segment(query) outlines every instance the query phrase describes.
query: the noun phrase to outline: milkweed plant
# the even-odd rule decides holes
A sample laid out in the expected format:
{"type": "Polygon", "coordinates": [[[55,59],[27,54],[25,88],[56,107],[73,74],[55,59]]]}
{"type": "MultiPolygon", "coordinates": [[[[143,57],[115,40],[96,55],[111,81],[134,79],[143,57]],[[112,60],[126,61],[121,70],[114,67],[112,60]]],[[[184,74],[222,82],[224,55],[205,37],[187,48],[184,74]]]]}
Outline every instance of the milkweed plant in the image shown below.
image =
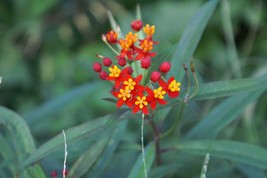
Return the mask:
{"type": "MultiPolygon", "coordinates": [[[[222,0],[220,4],[222,13],[224,17],[223,28],[229,43],[229,71],[233,72],[236,79],[211,82],[205,83],[198,70],[199,66],[194,57],[194,53],[197,48],[202,35],[208,22],[219,3],[219,0],[210,0],[197,10],[181,36],[177,45],[170,51],[158,51],[164,48],[164,43],[155,36],[160,29],[155,25],[145,21],[141,17],[140,6],[137,6],[136,17],[127,22],[129,31],[122,30],[109,10],[107,14],[112,27],[101,36],[102,44],[110,50],[107,55],[96,50],[94,61],[91,66],[91,70],[98,83],[89,84],[78,89],[66,96],[40,107],[28,117],[36,118],[39,113],[54,113],[58,105],[62,107],[68,102],[89,91],[94,94],[101,87],[100,95],[103,90],[109,94],[102,101],[114,106],[115,112],[64,130],[58,135],[37,147],[28,125],[19,115],[3,107],[0,108],[0,129],[4,128],[11,133],[12,144],[6,144],[5,135],[0,132],[0,141],[1,145],[0,160],[0,177],[32,178],[87,177],[109,177],[148,178],[179,177],[184,175],[203,178],[210,177],[222,177],[239,173],[248,177],[266,177],[267,161],[267,149],[262,146],[256,144],[257,133],[252,126],[245,127],[250,129],[250,143],[230,140],[230,136],[234,131],[230,129],[222,136],[218,136],[229,124],[238,125],[234,122],[251,103],[256,101],[267,89],[267,72],[260,72],[249,78],[243,78],[239,60],[237,55],[230,55],[238,52],[234,42],[233,33],[229,11],[229,5],[227,0],[222,0]],[[196,120],[204,114],[199,109],[197,114],[190,112],[191,107],[197,107],[200,100],[211,100],[221,98],[220,103],[212,102],[215,106],[202,120],[196,120]],[[126,130],[131,126],[137,124],[139,128],[130,134],[126,130]],[[60,157],[60,166],[53,161],[57,156],[60,157]],[[84,150],[75,155],[73,150],[84,150]],[[180,127],[186,127],[186,134],[180,127]],[[42,165],[46,165],[47,170],[43,169],[42,165]],[[10,145],[14,145],[14,149],[10,149],[10,145]],[[42,162],[47,157],[51,158],[42,162]],[[132,138],[133,142],[127,139],[132,138]],[[121,168],[122,172],[118,172],[121,168]]],[[[0,84],[5,86],[5,78],[0,77],[0,84]]],[[[246,116],[245,124],[252,121],[246,116]]]]}

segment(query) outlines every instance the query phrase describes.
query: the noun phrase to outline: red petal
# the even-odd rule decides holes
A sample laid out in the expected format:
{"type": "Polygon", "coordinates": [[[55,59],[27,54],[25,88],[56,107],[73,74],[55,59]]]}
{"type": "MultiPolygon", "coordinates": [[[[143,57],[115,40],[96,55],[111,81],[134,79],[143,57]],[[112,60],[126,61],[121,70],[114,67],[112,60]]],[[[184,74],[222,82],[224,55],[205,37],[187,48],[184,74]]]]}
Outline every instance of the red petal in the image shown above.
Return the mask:
{"type": "Polygon", "coordinates": [[[119,88],[121,83],[120,80],[116,80],[115,83],[114,87],[117,89],[119,88]]]}
{"type": "Polygon", "coordinates": [[[179,94],[179,92],[178,91],[174,92],[169,91],[168,94],[170,98],[174,98],[178,96],[179,94]]]}
{"type": "Polygon", "coordinates": [[[156,106],[156,100],[154,100],[154,101],[150,103],[151,109],[154,110],[155,110],[156,106]]]}
{"type": "Polygon", "coordinates": [[[127,100],[126,103],[126,105],[130,108],[134,107],[133,106],[133,101],[131,101],[127,100]]]}
{"type": "Polygon", "coordinates": [[[155,52],[150,52],[149,55],[150,57],[154,57],[158,54],[155,52]]]}
{"type": "Polygon", "coordinates": [[[112,92],[112,95],[117,98],[119,93],[120,92],[112,92]]]}
{"type": "Polygon", "coordinates": [[[121,107],[124,103],[125,102],[121,99],[119,99],[116,106],[119,107],[121,107]]]}
{"type": "Polygon", "coordinates": [[[173,76],[168,80],[168,84],[169,84],[174,80],[174,76],[173,76]]]}
{"type": "Polygon", "coordinates": [[[148,109],[147,107],[143,107],[142,110],[143,113],[147,115],[149,114],[148,109]]]}
{"type": "Polygon", "coordinates": [[[164,105],[168,103],[166,101],[162,99],[158,99],[158,101],[157,99],[158,103],[164,105]]]}
{"type": "Polygon", "coordinates": [[[152,95],[153,97],[154,93],[153,90],[148,87],[146,87],[146,93],[147,91],[148,95],[152,95]]]}
{"type": "Polygon", "coordinates": [[[143,54],[141,53],[140,53],[136,56],[135,60],[141,60],[139,59],[143,58],[143,54]]]}
{"type": "Polygon", "coordinates": [[[135,78],[135,82],[138,83],[142,80],[142,74],[141,74],[135,78]]]}
{"type": "Polygon", "coordinates": [[[133,113],[137,113],[140,109],[139,106],[137,106],[135,105],[132,111],[133,113]]]}

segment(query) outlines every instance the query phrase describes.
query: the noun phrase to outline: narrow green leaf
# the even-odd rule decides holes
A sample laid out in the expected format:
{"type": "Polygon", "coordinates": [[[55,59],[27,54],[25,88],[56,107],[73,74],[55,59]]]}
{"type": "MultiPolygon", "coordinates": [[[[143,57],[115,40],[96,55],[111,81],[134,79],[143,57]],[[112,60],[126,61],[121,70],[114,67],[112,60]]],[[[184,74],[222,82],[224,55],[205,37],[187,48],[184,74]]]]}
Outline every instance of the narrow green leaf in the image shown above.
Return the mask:
{"type": "Polygon", "coordinates": [[[102,139],[97,140],[95,144],[91,147],[83,154],[79,158],[74,164],[70,170],[69,175],[71,177],[79,177],[85,174],[91,167],[99,157],[106,145],[109,140],[110,136],[110,132],[107,132],[103,137],[103,134],[100,138],[102,139]]]}
{"type": "Polygon", "coordinates": [[[149,175],[148,177],[156,178],[160,178],[169,177],[182,167],[182,164],[165,164],[167,165],[163,165],[155,168],[151,170],[149,175]]]}
{"type": "Polygon", "coordinates": [[[239,116],[248,104],[256,100],[266,89],[267,88],[262,88],[264,89],[255,90],[255,91],[242,94],[235,95],[230,97],[226,99],[216,107],[203,119],[192,129],[188,132],[186,137],[189,139],[192,138],[209,138],[216,137],[219,132],[239,116]]]}
{"type": "Polygon", "coordinates": [[[261,147],[254,145],[233,141],[227,141],[221,140],[223,141],[213,140],[200,140],[196,141],[187,141],[180,143],[179,144],[176,148],[181,151],[195,154],[200,155],[204,155],[207,153],[209,153],[211,157],[217,157],[226,159],[239,162],[244,163],[264,169],[267,169],[267,150],[261,147]]]}
{"type": "Polygon", "coordinates": [[[31,166],[26,169],[22,175],[26,178],[46,178],[46,176],[43,170],[40,165],[36,164],[32,166],[31,166]]]}
{"type": "Polygon", "coordinates": [[[207,24],[207,23],[214,11],[218,2],[218,0],[211,0],[205,4],[198,10],[189,23],[185,29],[183,34],[172,58],[172,67],[169,73],[169,76],[175,76],[177,81],[181,81],[185,73],[182,67],[183,62],[184,63],[188,63],[192,56],[198,44],[204,30],[207,24]]]}
{"type": "Polygon", "coordinates": [[[116,150],[120,141],[123,136],[127,126],[128,120],[126,119],[116,125],[114,125],[115,128],[109,141],[107,146],[106,146],[104,151],[103,151],[101,156],[97,161],[94,166],[91,170],[85,177],[99,177],[102,173],[103,171],[109,163],[111,161],[112,157],[116,150]]]}
{"type": "Polygon", "coordinates": [[[9,169],[15,176],[16,170],[17,172],[15,163],[16,161],[16,155],[14,153],[12,148],[7,139],[4,138],[0,132],[0,143],[1,147],[0,156],[2,159],[0,166],[0,171],[1,169],[3,170],[2,166],[9,169]]]}
{"type": "Polygon", "coordinates": [[[25,118],[27,122],[31,124],[40,120],[48,117],[59,112],[65,108],[67,106],[73,103],[72,101],[77,101],[92,93],[92,91],[96,90],[101,86],[101,82],[95,82],[78,87],[63,95],[49,101],[43,105],[33,110],[32,112],[25,114],[24,118],[25,118]]]}
{"type": "Polygon", "coordinates": [[[30,154],[36,149],[34,141],[27,124],[26,123],[23,118],[22,118],[14,112],[3,107],[0,107],[0,124],[1,124],[6,128],[7,128],[12,137],[12,141],[16,151],[16,155],[20,163],[30,154]]]}
{"type": "MultiPolygon", "coordinates": [[[[66,130],[65,131],[67,139],[67,143],[69,144],[82,138],[86,138],[94,136],[94,134],[101,132],[104,129],[114,124],[115,123],[125,115],[123,114],[127,115],[127,113],[125,113],[125,110],[122,111],[112,115],[108,115],[91,121],[89,121],[78,126],[73,127],[66,130]]],[[[61,148],[64,148],[64,142],[62,134],[61,133],[44,144],[33,153],[23,164],[28,165],[39,160],[52,153],[61,148]]]]}
{"type": "MultiPolygon", "coordinates": [[[[138,158],[129,175],[128,178],[145,178],[144,169],[142,153],[141,153],[138,158]]],[[[150,144],[146,146],[145,151],[145,157],[146,163],[147,173],[149,173],[153,163],[155,156],[155,148],[154,143],[150,143],[150,144]]]]}
{"type": "Polygon", "coordinates": [[[262,88],[266,88],[267,86],[267,75],[263,75],[262,77],[252,78],[237,79],[233,80],[223,81],[213,82],[200,85],[199,88],[198,92],[194,99],[199,100],[208,99],[212,99],[220,97],[232,95],[237,94],[242,92],[246,92],[262,88]]]}
{"type": "Polygon", "coordinates": [[[243,165],[238,165],[237,168],[245,175],[249,178],[267,178],[267,177],[266,173],[262,170],[258,168],[256,168],[253,166],[245,165],[245,164],[243,165]]]}
{"type": "Polygon", "coordinates": [[[118,37],[120,38],[124,38],[122,37],[124,36],[121,30],[118,31],[118,27],[120,30],[120,28],[113,15],[111,11],[109,10],[108,9],[107,15],[109,19],[109,20],[112,30],[118,33],[118,37]]]}

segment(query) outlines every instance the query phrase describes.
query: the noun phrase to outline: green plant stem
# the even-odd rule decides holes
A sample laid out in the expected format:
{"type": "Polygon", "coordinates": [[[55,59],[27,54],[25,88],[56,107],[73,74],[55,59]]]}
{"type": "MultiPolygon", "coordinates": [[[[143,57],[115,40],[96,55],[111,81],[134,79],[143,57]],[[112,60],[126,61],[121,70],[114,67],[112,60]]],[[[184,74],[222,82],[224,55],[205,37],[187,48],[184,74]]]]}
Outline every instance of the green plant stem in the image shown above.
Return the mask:
{"type": "Polygon", "coordinates": [[[148,178],[147,173],[146,162],[145,158],[144,143],[144,122],[145,116],[146,115],[142,114],[142,118],[141,129],[141,139],[142,153],[144,168],[144,173],[146,178],[148,178]]]}
{"type": "Polygon", "coordinates": [[[117,55],[121,54],[113,48],[107,41],[104,41],[107,46],[117,55]]]}
{"type": "Polygon", "coordinates": [[[204,160],[201,172],[200,178],[206,178],[207,166],[208,166],[209,158],[209,153],[207,153],[205,157],[205,160],[204,160]]]}
{"type": "Polygon", "coordinates": [[[162,139],[169,135],[170,134],[178,127],[183,114],[184,109],[186,105],[186,102],[183,102],[179,113],[178,117],[175,122],[169,130],[167,130],[164,134],[160,136],[160,139],[162,139]]]}
{"type": "Polygon", "coordinates": [[[194,92],[189,98],[190,99],[194,97],[197,93],[198,92],[199,84],[196,74],[196,72],[193,72],[193,76],[195,81],[196,86],[194,92]]]}
{"type": "Polygon", "coordinates": [[[149,120],[149,123],[153,131],[153,135],[155,144],[155,148],[156,160],[158,166],[160,165],[162,161],[161,160],[161,152],[162,154],[160,147],[160,133],[153,120],[151,120],[153,119],[149,120]]]}
{"type": "Polygon", "coordinates": [[[186,73],[187,79],[187,83],[188,81],[187,85],[186,94],[184,100],[184,102],[188,102],[190,90],[191,84],[190,79],[190,75],[187,67],[186,64],[183,64],[183,67],[186,73]]]}

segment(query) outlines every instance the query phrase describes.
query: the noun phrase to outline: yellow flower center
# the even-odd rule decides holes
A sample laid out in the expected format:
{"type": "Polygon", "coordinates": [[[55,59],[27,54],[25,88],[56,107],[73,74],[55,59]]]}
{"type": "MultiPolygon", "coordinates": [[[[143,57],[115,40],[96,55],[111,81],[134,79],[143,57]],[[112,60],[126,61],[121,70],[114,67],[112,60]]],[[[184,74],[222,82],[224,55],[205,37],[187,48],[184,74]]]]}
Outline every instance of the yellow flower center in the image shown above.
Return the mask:
{"type": "Polygon", "coordinates": [[[126,35],[126,38],[125,38],[127,42],[129,45],[130,46],[134,44],[137,40],[137,33],[133,34],[134,33],[130,32],[126,35]]]}
{"type": "Polygon", "coordinates": [[[116,78],[120,76],[121,71],[115,64],[113,67],[109,68],[110,73],[109,76],[111,77],[115,77],[116,78]]]}
{"type": "Polygon", "coordinates": [[[144,33],[148,35],[153,35],[155,31],[155,26],[153,25],[154,26],[150,26],[148,23],[143,29],[144,33]]]}
{"type": "Polygon", "coordinates": [[[129,44],[127,40],[122,40],[124,39],[120,40],[119,39],[119,43],[121,47],[121,48],[128,51],[131,45],[132,44],[129,44]]]}
{"type": "Polygon", "coordinates": [[[180,83],[175,80],[174,80],[169,84],[168,89],[172,91],[172,92],[179,91],[180,91],[180,86],[179,88],[180,84],[180,83]]]}
{"type": "Polygon", "coordinates": [[[162,90],[162,87],[158,87],[160,88],[154,90],[153,93],[154,91],[154,97],[156,98],[163,99],[165,94],[166,94],[166,91],[162,90]]]}
{"type": "Polygon", "coordinates": [[[152,50],[153,48],[153,42],[151,41],[149,41],[146,39],[143,41],[142,42],[140,45],[144,53],[145,53],[152,50]]]}
{"type": "Polygon", "coordinates": [[[133,90],[135,85],[136,85],[136,82],[132,80],[134,79],[130,78],[129,77],[128,81],[124,81],[124,85],[126,85],[126,89],[131,90],[133,90]]]}
{"type": "Polygon", "coordinates": [[[120,89],[120,93],[118,94],[118,98],[122,98],[123,101],[125,101],[129,98],[131,97],[130,91],[127,89],[123,90],[125,89],[120,89]]]}
{"type": "Polygon", "coordinates": [[[148,105],[148,101],[147,103],[146,98],[145,96],[142,97],[138,96],[137,99],[137,101],[135,101],[135,105],[139,106],[140,110],[141,109],[145,106],[148,105]]]}

